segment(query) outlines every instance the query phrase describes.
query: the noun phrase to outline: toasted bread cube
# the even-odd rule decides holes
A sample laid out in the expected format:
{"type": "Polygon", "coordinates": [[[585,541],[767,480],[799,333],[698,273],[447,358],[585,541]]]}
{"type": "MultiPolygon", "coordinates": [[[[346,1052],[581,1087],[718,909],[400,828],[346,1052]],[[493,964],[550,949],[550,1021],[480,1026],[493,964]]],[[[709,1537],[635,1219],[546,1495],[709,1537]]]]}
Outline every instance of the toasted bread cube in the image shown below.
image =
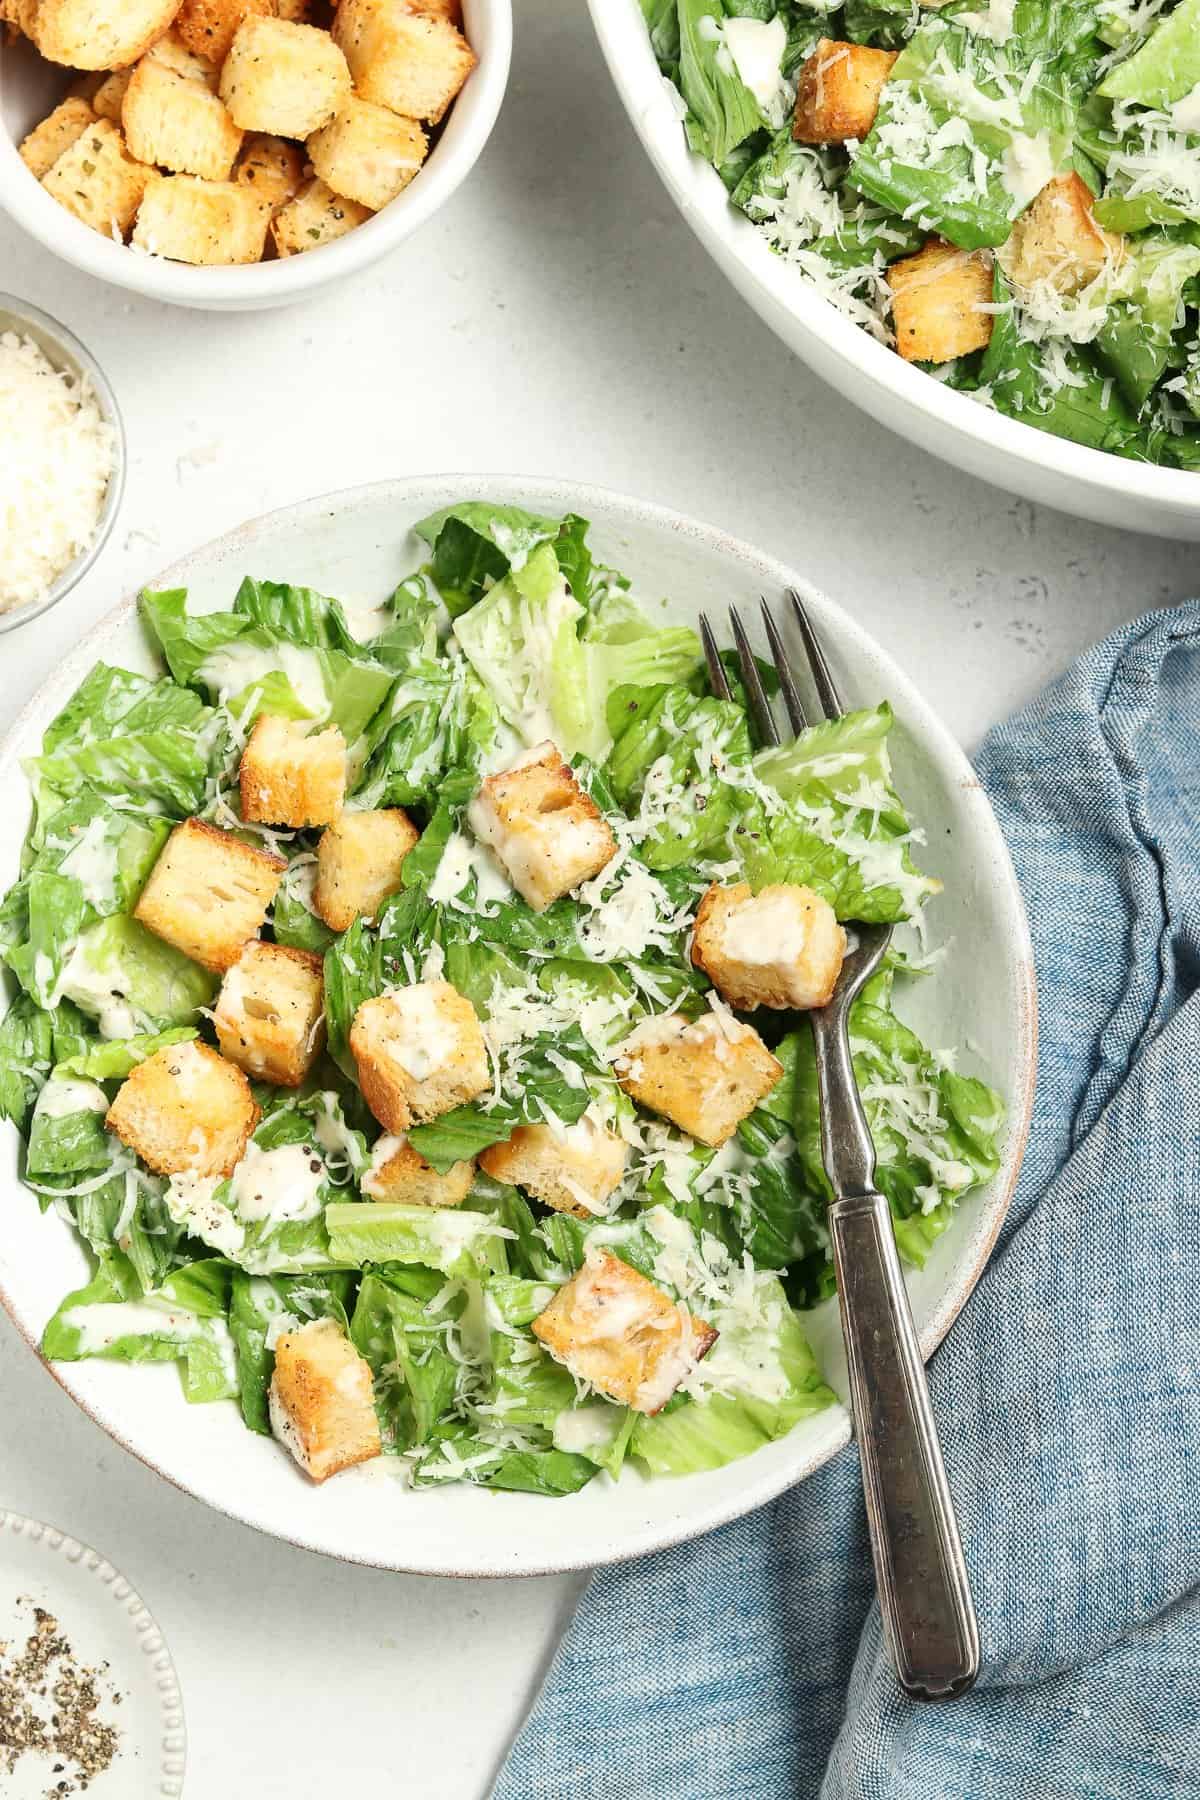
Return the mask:
{"type": "MultiPolygon", "coordinates": [[[[86,100],[90,106],[95,95],[108,78],[107,71],[94,71],[80,75],[67,88],[65,98],[86,100]]],[[[37,0],[8,0],[9,5],[19,11],[21,4],[32,4],[35,12],[37,0]]],[[[4,1],[0,0],[0,9],[4,1]]]]}
{"type": "Polygon", "coordinates": [[[312,1321],[295,1332],[282,1333],[275,1345],[275,1365],[268,1393],[268,1408],[272,1432],[314,1482],[322,1482],[335,1473],[381,1455],[382,1445],[374,1404],[372,1370],[335,1321],[327,1318],[312,1321]]]}
{"type": "Polygon", "coordinates": [[[197,56],[202,57],[219,66],[227,57],[238,28],[247,17],[272,15],[276,10],[271,0],[183,0],[175,21],[175,29],[182,44],[197,56]]]}
{"type": "Polygon", "coordinates": [[[371,217],[370,208],[336,194],[323,182],[315,178],[301,188],[293,200],[277,212],[271,226],[271,233],[277,255],[283,257],[313,250],[344,235],[371,217]]]}
{"type": "Polygon", "coordinates": [[[467,40],[448,18],[414,13],[404,0],[339,0],[332,33],[345,54],[358,95],[404,116],[434,124],[440,121],[478,62],[467,40]]]}
{"type": "Polygon", "coordinates": [[[110,74],[96,87],[91,106],[98,117],[107,119],[120,125],[123,101],[132,73],[132,69],[123,69],[110,74]]]}
{"type": "Polygon", "coordinates": [[[520,1126],[506,1142],[495,1144],[480,1152],[479,1165],[494,1179],[520,1187],[547,1206],[586,1220],[606,1212],[606,1204],[623,1177],[629,1148],[623,1139],[588,1112],[571,1126],[553,1126],[548,1123],[520,1126]]]}
{"type": "Polygon", "coordinates": [[[715,1342],[718,1334],[711,1325],[689,1313],[647,1278],[605,1249],[591,1248],[582,1267],[556,1294],[544,1311],[532,1321],[531,1330],[555,1359],[613,1400],[649,1416],[659,1412],[715,1342]]]}
{"type": "Polygon", "coordinates": [[[334,191],[376,211],[391,201],[416,177],[428,153],[428,140],[417,121],[401,117],[386,108],[352,94],[328,123],[306,141],[309,157],[316,174],[334,191]]]}
{"type": "Polygon", "coordinates": [[[399,989],[363,1003],[357,1011],[349,1037],[362,1091],[371,1111],[389,1133],[405,1133],[413,1123],[425,1122],[474,1099],[489,1086],[488,1060],[480,1022],[471,1003],[445,981],[429,981],[399,989]]]}
{"type": "Polygon", "coordinates": [[[470,804],[467,819],[476,838],[494,850],[520,895],[538,913],[600,872],[616,853],[616,839],[593,799],[583,790],[553,743],[548,740],[523,755],[505,771],[487,778],[470,804]]]}
{"type": "Polygon", "coordinates": [[[219,98],[200,82],[178,74],[149,56],[139,62],[129,79],[122,105],[121,119],[130,152],[142,162],[155,163],[171,171],[199,176],[216,183],[228,180],[243,138],[219,98]]]}
{"type": "Polygon", "coordinates": [[[346,744],[340,729],[335,726],[313,733],[309,722],[260,714],[242,756],[239,775],[242,816],[248,821],[298,828],[329,824],[341,814],[347,777],[346,744]]]}
{"type": "Polygon", "coordinates": [[[402,808],[345,812],[323,832],[317,847],[317,871],[313,899],[315,912],[330,929],[343,932],[360,916],[373,921],[385,900],[401,889],[403,864],[420,835],[402,808]]]}
{"type": "Polygon", "coordinates": [[[987,345],[992,333],[993,315],[982,309],[992,302],[993,282],[991,258],[983,251],[965,252],[934,237],[916,254],[890,265],[886,276],[892,293],[892,308],[897,350],[904,360],[944,363],[987,345]]]}
{"type": "Polygon", "coordinates": [[[363,1195],[380,1203],[451,1207],[460,1205],[469,1192],[475,1178],[476,1166],[472,1159],[456,1162],[443,1174],[439,1173],[402,1137],[387,1135],[379,1139],[373,1149],[371,1168],[361,1183],[363,1195]]]}
{"type": "Polygon", "coordinates": [[[178,22],[146,52],[146,57],[184,78],[202,83],[215,94],[219,83],[219,63],[202,52],[197,52],[184,43],[178,32],[178,22]]]}
{"type": "Polygon", "coordinates": [[[324,1046],[324,1013],[323,958],[311,952],[253,939],[246,944],[240,957],[225,973],[212,1017],[222,1054],[253,1077],[291,1088],[301,1085],[324,1046]]]}
{"type": "Polygon", "coordinates": [[[123,238],[128,233],[154,171],[128,155],[121,131],[108,120],[97,120],[64,151],[42,179],[47,192],[78,219],[106,236],[123,238]]]}
{"type": "Polygon", "coordinates": [[[41,0],[31,20],[32,34],[41,54],[49,60],[80,70],[116,70],[130,66],[169,28],[180,0],[41,0]]]}
{"type": "Polygon", "coordinates": [[[234,181],[251,187],[258,197],[269,205],[273,214],[288,203],[300,189],[304,178],[304,159],[299,147],[284,139],[263,134],[252,134],[246,138],[234,174],[234,181]]]}
{"type": "Polygon", "coordinates": [[[291,138],[306,138],[325,124],[350,93],[352,84],[344,55],[328,32],[274,17],[247,17],[238,28],[222,68],[220,93],[236,124],[242,128],[291,138]]]}
{"type": "Polygon", "coordinates": [[[882,91],[899,53],[821,38],[800,71],[793,123],[793,139],[805,143],[820,144],[864,139],[873,125],[882,91]]]}
{"type": "Polygon", "coordinates": [[[1073,295],[1124,256],[1124,237],[1104,231],[1094,220],[1092,194],[1076,172],[1070,172],[1049,182],[1015,223],[1003,259],[1006,272],[1017,286],[1025,289],[1042,282],[1062,295],[1073,295]]]}
{"type": "Polygon", "coordinates": [[[404,0],[405,10],[416,15],[447,20],[461,28],[462,24],[462,9],[461,0],[404,0]]]}
{"type": "Polygon", "coordinates": [[[217,182],[190,175],[151,174],[131,241],[136,247],[154,255],[192,265],[230,265],[261,261],[271,208],[249,189],[232,182],[217,182]]]}
{"type": "Polygon", "coordinates": [[[229,1176],[241,1158],[260,1117],[244,1072],[199,1041],[185,1041],[159,1050],[135,1068],[123,1082],[106,1115],[105,1125],[155,1173],[166,1176],[188,1172],[201,1176],[229,1176]]]}
{"type": "Polygon", "coordinates": [[[156,862],[134,910],[134,916],[156,934],[211,971],[222,973],[238,961],[248,940],[258,935],[287,864],[281,858],[243,843],[236,836],[193,817],[174,828],[156,862]]]}
{"type": "Polygon", "coordinates": [[[728,887],[714,884],[704,894],[696,916],[692,941],[692,961],[705,972],[729,1005],[743,1011],[758,1007],[807,1009],[825,1006],[831,998],[846,953],[846,935],[829,903],[809,888],[798,884],[768,885],[755,895],[747,882],[728,887]]]}
{"type": "Polygon", "coordinates": [[[782,1078],[783,1068],[753,1029],[720,1008],[694,1022],[677,1013],[652,1018],[639,1025],[622,1043],[614,1066],[622,1089],[638,1102],[672,1121],[682,1130],[713,1149],[728,1141],[740,1123],[782,1078]]]}
{"type": "Polygon", "coordinates": [[[90,104],[81,98],[67,98],[20,143],[19,156],[39,181],[53,166],[60,156],[72,146],[97,116],[90,104]]]}
{"type": "Polygon", "coordinates": [[[295,23],[310,23],[311,4],[309,0],[275,0],[274,13],[277,18],[295,23]]]}

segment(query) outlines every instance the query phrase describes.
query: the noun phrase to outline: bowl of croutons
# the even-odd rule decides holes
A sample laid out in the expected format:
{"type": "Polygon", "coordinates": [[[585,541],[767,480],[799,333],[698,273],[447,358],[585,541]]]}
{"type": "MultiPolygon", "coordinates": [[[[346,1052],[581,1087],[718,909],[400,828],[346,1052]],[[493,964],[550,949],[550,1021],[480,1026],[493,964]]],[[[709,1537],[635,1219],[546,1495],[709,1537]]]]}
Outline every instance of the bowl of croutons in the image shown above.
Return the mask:
{"type": "Polygon", "coordinates": [[[163,301],[212,309],[254,309],[287,303],[363,269],[396,247],[448,199],[476,162],[495,122],[506,84],[511,50],[511,0],[259,0],[0,0],[0,206],[49,250],[102,280],[163,301]]]}

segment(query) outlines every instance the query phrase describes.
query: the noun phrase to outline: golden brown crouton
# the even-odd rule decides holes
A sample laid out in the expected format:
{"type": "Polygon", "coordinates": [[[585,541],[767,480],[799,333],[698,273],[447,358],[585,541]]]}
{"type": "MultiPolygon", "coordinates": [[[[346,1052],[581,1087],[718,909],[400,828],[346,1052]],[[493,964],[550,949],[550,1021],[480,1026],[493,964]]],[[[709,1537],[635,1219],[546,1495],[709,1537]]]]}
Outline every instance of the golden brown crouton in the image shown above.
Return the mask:
{"type": "Polygon", "coordinates": [[[462,9],[461,0],[404,0],[404,9],[413,14],[446,20],[462,28],[462,9]]]}
{"type": "Polygon", "coordinates": [[[532,1323],[532,1332],[556,1360],[610,1398],[644,1414],[657,1414],[716,1341],[717,1330],[681,1307],[651,1281],[606,1250],[592,1248],[581,1268],[557,1293],[547,1308],[532,1323]]]}
{"type": "MultiPolygon", "coordinates": [[[[67,88],[65,98],[86,100],[90,105],[100,88],[108,78],[107,71],[94,71],[80,75],[67,88]]],[[[19,7],[23,0],[8,0],[10,7],[19,7]]],[[[31,1],[36,6],[36,0],[31,1]]]]}
{"type": "Polygon", "coordinates": [[[372,921],[386,899],[401,888],[404,861],[420,836],[406,813],[398,808],[341,813],[341,817],[323,832],[317,846],[317,872],[313,901],[318,916],[334,931],[343,932],[360,916],[372,921]]]}
{"type": "Polygon", "coordinates": [[[154,1172],[166,1176],[188,1172],[201,1176],[229,1176],[241,1158],[260,1117],[244,1073],[200,1041],[187,1041],[163,1048],[137,1066],[123,1082],[106,1114],[106,1126],[154,1172]]]}
{"type": "Polygon", "coordinates": [[[351,95],[327,124],[307,139],[307,149],[314,171],[334,191],[376,211],[388,203],[410,183],[421,168],[428,151],[428,140],[417,121],[401,117],[387,108],[351,95]]]}
{"type": "Polygon", "coordinates": [[[134,916],[155,933],[210,970],[222,973],[237,962],[247,941],[258,934],[287,864],[280,858],[243,843],[232,834],[193,817],[173,829],[134,908],[134,916]]]}
{"type": "Polygon", "coordinates": [[[273,214],[295,197],[303,181],[304,159],[300,147],[281,138],[263,134],[252,134],[246,138],[234,172],[234,181],[252,187],[259,198],[269,204],[273,214]]]}
{"type": "Polygon", "coordinates": [[[313,250],[344,235],[371,217],[370,209],[336,194],[322,181],[314,179],[301,188],[293,200],[277,212],[271,226],[271,233],[278,256],[283,257],[313,250]]]}
{"type": "Polygon", "coordinates": [[[74,144],[88,126],[94,123],[97,116],[88,102],[79,98],[67,98],[21,142],[18,154],[39,181],[67,149],[74,144]]]}
{"type": "Polygon", "coordinates": [[[357,1011],[349,1038],[363,1094],[373,1114],[389,1133],[405,1133],[414,1122],[425,1122],[474,1099],[489,1086],[487,1053],[480,1023],[472,1004],[445,981],[429,981],[399,989],[363,1003],[357,1011]]]}
{"type": "Polygon", "coordinates": [[[309,721],[264,714],[258,717],[241,759],[239,777],[242,817],[249,821],[298,828],[329,824],[340,815],[344,799],[347,773],[345,738],[337,726],[314,732],[309,721]]]}
{"type": "Polygon", "coordinates": [[[80,70],[116,70],[132,65],[169,27],[181,0],[41,0],[32,21],[32,34],[42,55],[49,60],[80,70]]]}
{"type": "Polygon", "coordinates": [[[344,54],[326,31],[269,17],[247,17],[238,28],[222,68],[220,93],[236,124],[242,128],[291,138],[305,138],[325,124],[351,92],[351,79],[344,54]]]}
{"type": "Polygon", "coordinates": [[[801,69],[797,89],[792,137],[799,142],[818,144],[865,138],[873,125],[882,91],[899,53],[874,49],[850,42],[840,42],[821,38],[801,69]]]}
{"type": "Polygon", "coordinates": [[[253,939],[246,944],[240,958],[225,973],[212,1018],[222,1053],[253,1077],[282,1086],[299,1087],[322,1050],[325,1035],[324,1018],[323,958],[308,951],[253,939]]]}
{"type": "Polygon", "coordinates": [[[92,101],[92,107],[97,116],[120,124],[123,103],[132,73],[131,68],[110,73],[96,88],[92,101]]]}
{"type": "Polygon", "coordinates": [[[521,896],[538,913],[600,872],[616,853],[616,839],[596,804],[582,788],[552,742],[547,741],[522,755],[509,769],[486,779],[469,806],[467,818],[476,839],[493,848],[521,896]]]}
{"type": "Polygon", "coordinates": [[[1072,295],[1100,274],[1107,264],[1120,262],[1126,241],[1120,235],[1108,233],[1095,223],[1091,192],[1074,171],[1048,182],[1014,226],[1002,258],[1006,272],[1018,287],[1028,288],[1041,281],[1060,294],[1072,295]]]}
{"type": "Polygon", "coordinates": [[[132,238],[133,245],[151,254],[193,265],[227,265],[253,263],[261,260],[271,209],[249,189],[232,182],[214,182],[190,175],[165,175],[154,173],[150,177],[132,238]]]}
{"type": "Polygon", "coordinates": [[[219,82],[219,65],[206,54],[196,52],[184,43],[176,27],[165,34],[146,52],[146,57],[184,78],[200,82],[215,93],[219,82]]]}
{"type": "Polygon", "coordinates": [[[310,23],[311,0],[275,0],[274,11],[276,17],[295,23],[310,23]]]}
{"type": "Polygon", "coordinates": [[[246,17],[270,15],[276,10],[271,0],[184,0],[175,21],[175,29],[183,45],[197,56],[205,58],[219,66],[227,56],[238,28],[246,17]]]}
{"type": "Polygon", "coordinates": [[[43,178],[43,185],[51,196],[83,222],[108,237],[123,238],[132,223],[153,170],[129,156],[120,130],[108,120],[97,120],[64,151],[43,178]]]}
{"type": "Polygon", "coordinates": [[[620,1085],[634,1100],[669,1119],[688,1134],[714,1149],[728,1140],[741,1122],[779,1081],[784,1070],[753,1029],[720,1008],[692,1023],[679,1013],[655,1017],[638,1026],[622,1044],[615,1066],[620,1085]]]}
{"type": "Polygon", "coordinates": [[[382,1447],[374,1400],[371,1368],[333,1319],[320,1319],[280,1336],[275,1345],[275,1365],[267,1399],[273,1434],[314,1482],[321,1482],[337,1472],[380,1455],[382,1447]]]}
{"type": "Polygon", "coordinates": [[[943,363],[988,345],[992,329],[992,313],[981,309],[992,303],[993,283],[991,260],[986,252],[966,252],[934,237],[916,254],[892,264],[887,271],[897,349],[904,360],[943,363]]]}
{"type": "Polygon", "coordinates": [[[373,1149],[371,1169],[361,1183],[363,1194],[376,1202],[437,1207],[452,1207],[462,1204],[475,1179],[476,1166],[474,1160],[464,1160],[453,1164],[444,1174],[440,1174],[408,1143],[396,1136],[386,1136],[379,1139],[373,1149]]]}
{"type": "Polygon", "coordinates": [[[586,1113],[574,1125],[561,1127],[539,1124],[520,1126],[506,1142],[495,1144],[480,1152],[479,1164],[493,1179],[520,1187],[547,1206],[587,1220],[605,1212],[608,1200],[621,1181],[629,1148],[617,1134],[586,1113]]]}
{"type": "Polygon", "coordinates": [[[167,170],[199,176],[218,183],[228,179],[243,138],[219,98],[200,82],[180,75],[149,56],[139,62],[129,79],[122,105],[121,119],[130,153],[141,161],[158,164],[167,170]]]}
{"type": "Polygon", "coordinates": [[[755,895],[747,882],[727,887],[715,883],[705,892],[696,916],[692,942],[692,961],[706,973],[728,1004],[742,1011],[758,1007],[810,1009],[828,1004],[845,957],[846,935],[829,903],[809,888],[796,884],[768,885],[755,895]]]}
{"type": "Polygon", "coordinates": [[[414,14],[404,0],[340,0],[333,24],[333,36],[345,53],[358,96],[390,108],[398,114],[435,124],[441,119],[478,61],[466,39],[446,17],[414,14]]]}

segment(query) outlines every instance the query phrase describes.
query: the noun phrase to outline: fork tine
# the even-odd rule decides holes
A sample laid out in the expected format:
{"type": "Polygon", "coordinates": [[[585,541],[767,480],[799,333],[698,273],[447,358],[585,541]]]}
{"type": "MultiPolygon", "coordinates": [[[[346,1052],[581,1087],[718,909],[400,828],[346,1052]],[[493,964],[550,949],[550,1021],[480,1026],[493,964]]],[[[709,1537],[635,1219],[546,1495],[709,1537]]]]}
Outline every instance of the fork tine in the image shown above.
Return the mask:
{"type": "Polygon", "coordinates": [[[760,742],[766,745],[776,747],[780,744],[780,736],[767,699],[751,647],[736,609],[731,606],[729,614],[743,680],[747,693],[751,715],[760,742]]]}
{"type": "Polygon", "coordinates": [[[827,718],[840,718],[845,710],[825,659],[821,645],[803,602],[795,589],[789,591],[789,597],[803,640],[819,701],[827,718]]]}
{"type": "Polygon", "coordinates": [[[699,618],[700,634],[706,660],[710,685],[716,698],[730,702],[732,696],[727,677],[711,627],[706,615],[700,613],[699,618]]]}
{"type": "Polygon", "coordinates": [[[787,712],[794,733],[798,735],[806,729],[808,721],[799,695],[781,636],[764,596],[761,601],[761,613],[773,660],[779,678],[787,712]]]}

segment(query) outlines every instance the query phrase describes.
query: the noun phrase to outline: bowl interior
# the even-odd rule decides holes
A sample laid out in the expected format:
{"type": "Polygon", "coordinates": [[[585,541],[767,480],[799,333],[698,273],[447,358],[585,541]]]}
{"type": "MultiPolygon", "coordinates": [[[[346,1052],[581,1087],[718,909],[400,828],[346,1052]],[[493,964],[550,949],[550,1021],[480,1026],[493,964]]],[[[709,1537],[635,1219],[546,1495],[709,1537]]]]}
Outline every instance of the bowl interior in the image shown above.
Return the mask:
{"type": "MultiPolygon", "coordinates": [[[[381,1566],[437,1574],[529,1574],[619,1560],[696,1534],[769,1499],[826,1460],[850,1435],[841,1405],[801,1425],[785,1439],[726,1469],[673,1480],[646,1481],[631,1469],[615,1485],[603,1476],[576,1496],[551,1504],[532,1496],[471,1490],[406,1492],[381,1460],[313,1489],[276,1448],[245,1431],[233,1403],[188,1408],[172,1367],[96,1363],[55,1366],[55,1378],[118,1440],[176,1483],[237,1518],[317,1550],[381,1566]]],[[[1003,1090],[1010,1109],[1001,1174],[989,1188],[970,1197],[910,1288],[926,1351],[940,1339],[977,1277],[1003,1216],[1020,1161],[1032,1092],[1034,1033],[1031,952],[1022,904],[994,818],[964,756],[908,681],[843,612],[813,593],[810,601],[838,680],[851,703],[890,697],[897,715],[895,757],[900,788],[930,832],[923,862],[947,887],[936,907],[934,936],[949,946],[937,979],[912,984],[902,1003],[906,1017],[936,1045],[972,1043],[961,1066],[978,1066],[1003,1090]]],[[[421,516],[470,492],[552,513],[574,510],[592,519],[596,553],[630,574],[640,599],[692,624],[699,609],[744,602],[750,617],[758,595],[806,585],[795,573],[715,530],[600,490],[507,478],[459,477],[388,483],[308,502],[248,525],[185,559],[161,577],[162,586],[186,586],[202,608],[227,605],[243,573],[306,583],[360,605],[377,604],[421,557],[409,528],[421,516]]],[[[70,1232],[19,1183],[17,1134],[5,1127],[0,1142],[5,1228],[0,1237],[0,1297],[31,1344],[68,1290],[85,1280],[85,1256],[70,1232]]],[[[24,713],[0,756],[0,778],[11,801],[0,824],[0,885],[14,877],[29,812],[18,760],[36,749],[45,724],[96,659],[153,669],[130,599],[103,621],[24,713]]],[[[810,1334],[834,1385],[845,1392],[835,1307],[810,1316],[810,1334]]]]}

